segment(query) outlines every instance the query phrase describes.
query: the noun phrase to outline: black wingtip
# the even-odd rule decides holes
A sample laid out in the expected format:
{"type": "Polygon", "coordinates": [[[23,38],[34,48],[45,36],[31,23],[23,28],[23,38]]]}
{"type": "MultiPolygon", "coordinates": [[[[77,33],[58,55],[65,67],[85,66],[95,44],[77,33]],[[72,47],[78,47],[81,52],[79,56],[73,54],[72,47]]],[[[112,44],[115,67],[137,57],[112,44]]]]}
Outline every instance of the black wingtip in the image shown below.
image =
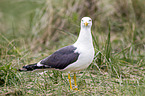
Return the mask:
{"type": "Polygon", "coordinates": [[[32,64],[24,66],[20,69],[17,70],[21,72],[28,71],[32,71],[36,69],[37,63],[33,64],[32,64]]]}
{"type": "Polygon", "coordinates": [[[33,64],[32,64],[24,66],[20,69],[17,70],[20,72],[31,71],[39,69],[42,69],[51,68],[48,66],[43,65],[45,66],[37,66],[37,63],[33,64]]]}
{"type": "Polygon", "coordinates": [[[22,72],[27,71],[27,69],[22,69],[24,68],[20,69],[17,69],[17,71],[22,72]]]}

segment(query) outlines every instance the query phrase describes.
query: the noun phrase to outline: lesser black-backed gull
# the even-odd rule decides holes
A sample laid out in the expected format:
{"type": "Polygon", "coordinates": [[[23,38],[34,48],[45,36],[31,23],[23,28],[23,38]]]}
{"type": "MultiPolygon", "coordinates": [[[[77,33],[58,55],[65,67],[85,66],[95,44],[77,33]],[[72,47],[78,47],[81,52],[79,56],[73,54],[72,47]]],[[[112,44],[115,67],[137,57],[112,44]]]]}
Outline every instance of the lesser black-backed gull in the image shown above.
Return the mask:
{"type": "Polygon", "coordinates": [[[90,17],[83,17],[81,20],[81,28],[79,36],[76,42],[72,45],[67,46],[60,49],[55,52],[51,55],[50,55],[44,59],[37,63],[24,66],[23,67],[22,69],[19,69],[19,71],[31,71],[41,69],[56,69],[62,71],[68,72],[68,77],[70,85],[70,89],[72,90],[71,80],[70,73],[70,72],[74,72],[74,76],[75,90],[79,89],[77,87],[76,78],[76,74],[75,72],[85,69],[90,65],[93,60],[94,56],[94,49],[93,45],[91,32],[92,20],[90,17]]]}

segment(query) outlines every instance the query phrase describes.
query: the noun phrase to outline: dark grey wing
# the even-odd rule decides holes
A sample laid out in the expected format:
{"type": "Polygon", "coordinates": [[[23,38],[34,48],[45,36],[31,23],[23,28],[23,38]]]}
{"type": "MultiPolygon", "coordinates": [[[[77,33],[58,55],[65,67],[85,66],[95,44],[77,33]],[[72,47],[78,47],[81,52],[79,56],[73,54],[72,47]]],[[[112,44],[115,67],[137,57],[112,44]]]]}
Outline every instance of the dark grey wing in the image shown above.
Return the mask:
{"type": "Polygon", "coordinates": [[[47,65],[49,68],[62,69],[63,69],[68,66],[68,65],[73,63],[73,62],[77,61],[78,57],[79,57],[79,53],[75,52],[74,52],[77,48],[71,45],[69,46],[67,46],[60,49],[55,52],[51,55],[42,60],[40,63],[41,64],[47,65]]]}

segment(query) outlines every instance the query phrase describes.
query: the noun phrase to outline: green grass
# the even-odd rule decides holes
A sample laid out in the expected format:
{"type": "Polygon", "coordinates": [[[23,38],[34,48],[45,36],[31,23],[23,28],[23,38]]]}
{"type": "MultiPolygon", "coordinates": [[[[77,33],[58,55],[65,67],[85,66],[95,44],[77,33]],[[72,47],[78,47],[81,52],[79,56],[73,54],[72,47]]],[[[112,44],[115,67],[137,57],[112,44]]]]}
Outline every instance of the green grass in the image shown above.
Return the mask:
{"type": "MultiPolygon", "coordinates": [[[[145,1],[141,0],[116,0],[118,1],[112,0],[105,1],[97,0],[93,0],[92,2],[71,0],[70,2],[66,1],[61,2],[58,0],[30,0],[28,1],[24,0],[18,1],[20,0],[1,0],[0,3],[0,95],[24,96],[45,95],[102,95],[109,96],[116,95],[123,96],[121,95],[132,96],[145,96],[145,47],[144,49],[145,42],[145,17],[144,19],[145,14],[144,9],[145,1]],[[21,72],[16,71],[23,66],[28,64],[37,62],[51,54],[61,47],[68,45],[73,44],[77,38],[80,28],[79,30],[80,19],[84,16],[90,16],[93,20],[93,24],[92,29],[93,39],[95,50],[95,57],[93,62],[87,69],[77,73],[77,80],[79,91],[73,91],[69,90],[69,84],[67,76],[67,73],[54,70],[49,70],[43,74],[39,74],[39,72],[21,72]]],[[[71,74],[72,80],[73,82],[73,74],[71,74]]]]}

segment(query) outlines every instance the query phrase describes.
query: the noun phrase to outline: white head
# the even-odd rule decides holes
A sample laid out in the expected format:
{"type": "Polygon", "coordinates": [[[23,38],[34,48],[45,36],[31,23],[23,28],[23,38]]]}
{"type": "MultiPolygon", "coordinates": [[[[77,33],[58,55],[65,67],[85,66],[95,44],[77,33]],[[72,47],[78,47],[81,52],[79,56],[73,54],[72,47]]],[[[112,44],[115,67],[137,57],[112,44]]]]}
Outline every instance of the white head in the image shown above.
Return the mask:
{"type": "Polygon", "coordinates": [[[83,17],[81,20],[81,27],[84,28],[91,28],[92,24],[92,19],[89,17],[83,17]]]}

